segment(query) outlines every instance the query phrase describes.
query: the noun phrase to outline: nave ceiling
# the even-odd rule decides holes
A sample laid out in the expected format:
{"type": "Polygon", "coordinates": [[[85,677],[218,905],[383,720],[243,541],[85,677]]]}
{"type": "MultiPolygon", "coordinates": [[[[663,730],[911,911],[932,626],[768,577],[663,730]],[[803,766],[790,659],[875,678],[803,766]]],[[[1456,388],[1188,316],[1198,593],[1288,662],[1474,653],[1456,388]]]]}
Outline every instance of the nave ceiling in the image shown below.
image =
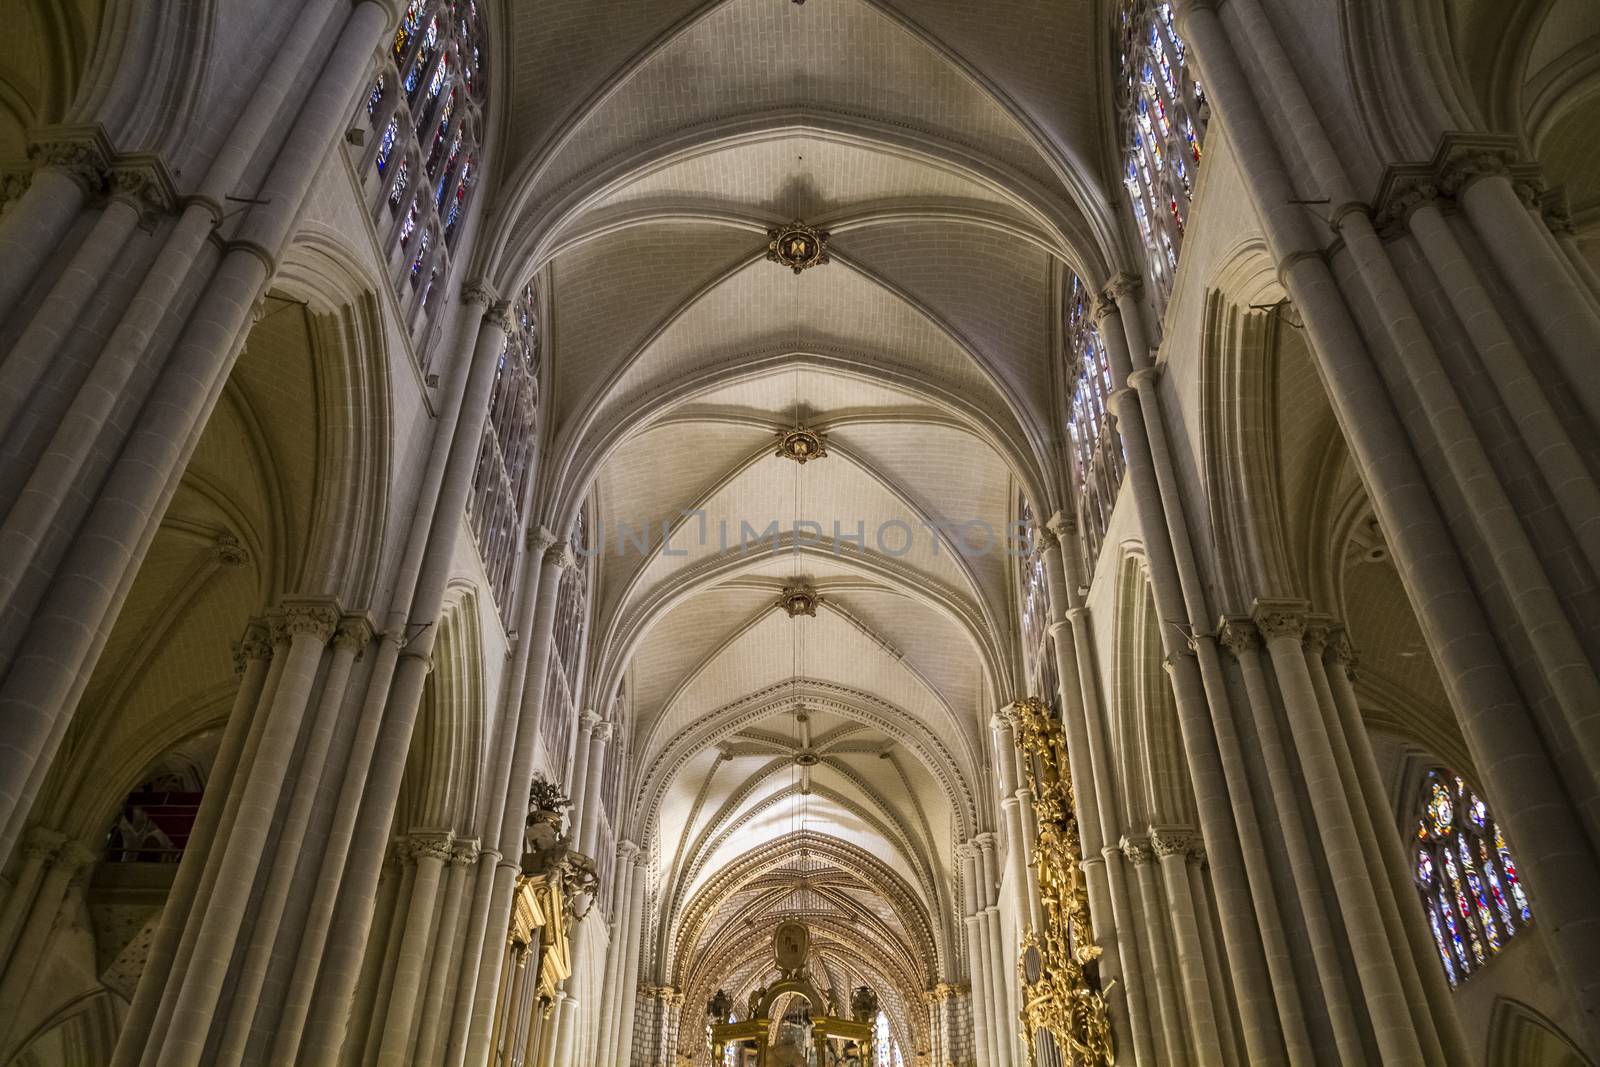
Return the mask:
{"type": "Polygon", "coordinates": [[[1101,278],[1117,228],[1099,173],[1103,26],[1089,4],[1000,3],[977,18],[960,3],[734,0],[698,5],[549,5],[538,40],[518,41],[500,182],[509,203],[492,252],[511,278],[530,271],[546,293],[552,393],[542,480],[546,526],[567,531],[584,503],[595,555],[585,689],[597,707],[621,689],[637,778],[625,818],[653,855],[659,913],[652,947],[656,978],[702,1000],[720,986],[742,998],[766,980],[765,934],[784,916],[803,915],[817,933],[812,966],[827,988],[873,985],[902,1026],[957,944],[958,845],[984,830],[988,719],[1021,691],[1015,567],[1004,538],[1024,496],[1038,517],[1061,507],[1060,295],[1074,273],[1101,278]],[[797,273],[767,259],[769,229],[797,219],[828,234],[829,262],[797,273]],[[799,426],[823,434],[827,454],[802,464],[776,454],[779,435],[799,426]],[[778,603],[796,585],[820,595],[813,615],[790,616],[778,603]],[[775,521],[779,544],[754,540],[775,521]]]}

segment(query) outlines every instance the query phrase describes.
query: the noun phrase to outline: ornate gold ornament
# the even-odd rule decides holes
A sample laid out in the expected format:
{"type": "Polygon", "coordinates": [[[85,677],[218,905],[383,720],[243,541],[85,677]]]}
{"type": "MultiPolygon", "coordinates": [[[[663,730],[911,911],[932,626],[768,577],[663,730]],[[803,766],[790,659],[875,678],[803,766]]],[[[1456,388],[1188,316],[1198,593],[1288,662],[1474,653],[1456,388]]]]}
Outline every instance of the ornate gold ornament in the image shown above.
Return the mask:
{"type": "Polygon", "coordinates": [[[823,598],[817,591],[806,585],[786,586],[777,602],[777,606],[782,607],[791,618],[803,615],[810,617],[816,617],[817,609],[823,598]]]}
{"type": "Polygon", "coordinates": [[[783,458],[788,458],[802,465],[813,459],[825,458],[828,454],[826,448],[826,433],[802,427],[798,427],[791,430],[779,432],[776,456],[783,458]]]}
{"type": "Polygon", "coordinates": [[[1068,1063],[1109,1067],[1115,1062],[1110,1022],[1097,971],[1102,949],[1093,942],[1087,892],[1081,869],[1081,850],[1063,728],[1044,702],[1032,697],[1017,702],[1016,734],[1028,786],[1032,791],[1039,830],[1032,859],[1038,877],[1044,922],[1042,931],[1027,930],[1020,941],[1018,966],[1022,997],[1020,1019],[1029,1067],[1037,1067],[1037,1031],[1049,1032],[1068,1063]]]}
{"type": "Polygon", "coordinates": [[[770,229],[767,258],[771,261],[791,268],[796,275],[811,267],[826,264],[831,260],[826,246],[830,235],[796,220],[792,223],[770,229]]]}

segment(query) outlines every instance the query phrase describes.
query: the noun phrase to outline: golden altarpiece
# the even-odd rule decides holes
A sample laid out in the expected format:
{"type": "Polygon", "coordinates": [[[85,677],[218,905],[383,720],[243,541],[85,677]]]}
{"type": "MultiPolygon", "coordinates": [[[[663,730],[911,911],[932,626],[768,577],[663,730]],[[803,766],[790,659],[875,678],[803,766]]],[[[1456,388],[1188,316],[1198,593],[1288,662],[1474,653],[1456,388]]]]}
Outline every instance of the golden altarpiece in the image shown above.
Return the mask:
{"type": "Polygon", "coordinates": [[[814,985],[805,967],[810,945],[809,929],[801,922],[790,920],[779,925],[773,939],[774,958],[780,974],[779,980],[751,995],[747,1016],[742,1020],[733,1019],[732,1000],[721,990],[708,1006],[707,1036],[713,1067],[723,1067],[731,1048],[736,1067],[832,1067],[836,1064],[868,1065],[875,1062],[873,1057],[877,1006],[874,998],[869,1012],[864,1005],[855,1010],[853,1019],[837,1016],[814,985]],[[807,1021],[798,1025],[789,1022],[798,1014],[807,1021]]]}
{"type": "Polygon", "coordinates": [[[1020,1024],[1030,1066],[1068,1064],[1074,1067],[1109,1067],[1115,1060],[1106,1003],[1098,981],[1097,962],[1102,950],[1092,938],[1087,892],[1081,868],[1081,848],[1063,726],[1043,701],[1030,697],[1017,703],[1017,736],[1027,786],[1032,792],[1038,831],[1031,862],[1039,880],[1043,929],[1024,931],[1019,948],[1018,966],[1021,992],[1020,1024]]]}

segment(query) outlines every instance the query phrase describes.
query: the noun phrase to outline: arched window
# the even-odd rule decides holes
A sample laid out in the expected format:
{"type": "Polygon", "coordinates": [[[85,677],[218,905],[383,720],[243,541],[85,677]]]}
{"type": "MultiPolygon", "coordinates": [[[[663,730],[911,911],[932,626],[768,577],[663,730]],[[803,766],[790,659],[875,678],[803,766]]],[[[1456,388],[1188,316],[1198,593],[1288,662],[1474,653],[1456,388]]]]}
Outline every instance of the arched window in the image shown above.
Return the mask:
{"type": "MultiPolygon", "coordinates": [[[[538,386],[541,355],[535,289],[527,285],[512,306],[512,327],[499,359],[487,422],[476,463],[468,513],[489,582],[503,619],[509,619],[511,585],[518,541],[524,530],[537,441],[538,386]]],[[[536,559],[524,565],[538,566],[536,559]]]]}
{"type": "MultiPolygon", "coordinates": [[[[553,628],[553,641],[545,688],[545,711],[541,723],[546,751],[563,766],[567,765],[581,693],[579,688],[588,615],[587,595],[590,583],[590,554],[575,551],[575,564],[564,571],[558,591],[553,628]]],[[[567,539],[573,547],[587,546],[589,522],[586,508],[581,510],[567,539]]]]}
{"type": "Polygon", "coordinates": [[[1119,435],[1110,431],[1109,404],[1113,383],[1109,359],[1091,316],[1091,297],[1081,282],[1074,277],[1067,294],[1066,323],[1068,378],[1072,388],[1067,426],[1076,494],[1079,541],[1084,553],[1084,574],[1092,574],[1122,479],[1125,466],[1119,435]]]}
{"type": "Polygon", "coordinates": [[[419,354],[424,353],[446,290],[468,203],[477,183],[486,80],[481,46],[481,24],[475,0],[411,0],[365,101],[372,134],[362,166],[373,219],[388,261],[402,315],[419,354]]]}
{"type": "Polygon", "coordinates": [[[1463,779],[1441,768],[1431,771],[1425,778],[1416,802],[1415,879],[1444,969],[1452,985],[1465,980],[1488,962],[1533,916],[1510,848],[1486,804],[1463,779]]]}
{"type": "Polygon", "coordinates": [[[1176,31],[1172,3],[1159,0],[1122,0],[1115,25],[1118,38],[1120,69],[1119,129],[1123,147],[1123,182],[1137,230],[1146,247],[1147,281],[1159,313],[1163,313],[1174,278],[1202,151],[1208,109],[1202,89],[1186,68],[1186,47],[1176,31]]]}
{"type": "MultiPolygon", "coordinates": [[[[1051,613],[1047,576],[1041,547],[1036,541],[1027,555],[1019,559],[1019,607],[1029,692],[1049,701],[1053,701],[1056,676],[1048,645],[1047,636],[1051,613]]],[[[1032,530],[1035,524],[1032,511],[1026,499],[1019,494],[1017,509],[1018,523],[1022,528],[1032,530]]]]}

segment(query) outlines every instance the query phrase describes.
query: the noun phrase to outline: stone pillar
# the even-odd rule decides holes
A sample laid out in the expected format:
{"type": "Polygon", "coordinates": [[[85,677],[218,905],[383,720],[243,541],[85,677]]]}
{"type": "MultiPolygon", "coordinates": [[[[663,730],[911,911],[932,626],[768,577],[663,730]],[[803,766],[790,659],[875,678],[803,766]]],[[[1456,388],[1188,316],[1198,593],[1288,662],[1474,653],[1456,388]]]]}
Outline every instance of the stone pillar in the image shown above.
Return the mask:
{"type": "Polygon", "coordinates": [[[994,1033],[998,1067],[1012,1067],[1018,1043],[1014,1021],[1018,1016],[1014,1004],[1017,993],[1015,980],[1007,974],[1007,953],[998,911],[999,875],[996,836],[992,832],[978,835],[975,839],[979,850],[979,874],[983,904],[982,918],[987,931],[987,949],[989,956],[989,980],[992,988],[990,1023],[994,1033]]]}
{"type": "Polygon", "coordinates": [[[267,719],[247,777],[239,783],[240,801],[212,893],[204,911],[192,917],[199,929],[188,968],[167,987],[173,1008],[163,1041],[153,1049],[155,1067],[197,1067],[202,1057],[258,870],[265,858],[267,839],[277,821],[280,798],[325,649],[339,620],[337,610],[319,602],[289,603],[279,624],[279,653],[286,661],[271,706],[263,710],[267,719]]]}
{"type": "Polygon", "coordinates": [[[1319,801],[1313,808],[1348,943],[1352,951],[1377,1043],[1387,1063],[1423,1063],[1423,1051],[1379,912],[1373,886],[1364,866],[1362,845],[1355,828],[1307,667],[1302,645],[1305,623],[1303,612],[1283,601],[1257,601],[1254,614],[1273,664],[1307,792],[1319,801]]]}
{"type": "Polygon", "coordinates": [[[1148,838],[1125,836],[1122,841],[1122,851],[1132,867],[1135,885],[1143,915],[1151,966],[1150,985],[1153,990],[1160,1033],[1165,1052],[1158,1062],[1183,1067],[1190,1062],[1189,1049],[1184,1033],[1184,1011],[1173,972],[1173,958],[1168,943],[1170,915],[1157,882],[1159,874],[1155,867],[1148,838]]]}
{"type": "Polygon", "coordinates": [[[524,724],[521,715],[529,667],[529,649],[537,622],[536,611],[545,551],[558,540],[540,527],[526,532],[520,561],[516,613],[516,634],[500,706],[492,766],[483,796],[491,800],[482,816],[485,842],[474,887],[473,902],[463,941],[461,970],[445,1055],[441,1061],[449,1067],[463,1067],[468,1051],[469,1028],[477,1015],[475,1008],[480,997],[494,997],[495,981],[479,989],[485,972],[499,973],[499,962],[490,964],[485,955],[504,956],[493,951],[500,933],[490,934],[491,916],[508,915],[521,855],[504,856],[499,847],[503,820],[512,803],[510,781],[522,778],[522,767],[513,765],[518,754],[525,751],[527,760],[532,760],[532,724],[524,724]],[[502,804],[497,809],[492,801],[498,796],[502,804]]]}
{"type": "Polygon", "coordinates": [[[19,1036],[13,1032],[27,990],[47,949],[70,884],[99,858],[83,844],[60,835],[41,831],[30,836],[30,859],[40,872],[37,888],[29,903],[21,905],[25,912],[15,946],[0,978],[0,1047],[19,1036]]]}
{"type": "Polygon", "coordinates": [[[991,999],[986,948],[986,929],[983,923],[978,885],[976,847],[970,843],[958,847],[957,852],[962,884],[962,898],[968,913],[964,920],[966,934],[971,993],[974,1053],[979,1067],[995,1067],[998,1061],[990,1020],[991,999]]]}
{"type": "Polygon", "coordinates": [[[602,720],[594,710],[585,710],[578,717],[577,728],[573,740],[573,756],[570,767],[570,779],[567,785],[569,793],[568,831],[571,835],[574,850],[583,852],[581,824],[587,789],[589,765],[589,751],[592,741],[592,731],[602,720]]]}
{"type": "Polygon", "coordinates": [[[434,938],[434,920],[439,891],[445,870],[452,857],[452,835],[447,831],[413,831],[406,842],[414,858],[415,874],[387,1003],[380,1003],[377,1010],[383,1015],[382,1034],[378,1058],[379,1067],[398,1067],[409,1062],[417,1002],[421,992],[426,960],[434,938]]]}
{"type": "MultiPolygon", "coordinates": [[[[1190,57],[1236,147],[1240,169],[1285,284],[1305,324],[1320,374],[1382,523],[1446,689],[1506,830],[1517,843],[1530,886],[1549,885],[1541,903],[1551,921],[1565,932],[1552,946],[1558,971],[1587,1021],[1600,1018],[1600,982],[1594,981],[1592,961],[1600,955],[1600,860],[1572,805],[1573,783],[1552,759],[1540,726],[1514,680],[1493,617],[1486,611],[1441,514],[1408,437],[1390,402],[1377,364],[1322,253],[1326,240],[1314,233],[1277,144],[1221,18],[1205,4],[1191,0],[1178,6],[1179,27],[1190,43],[1190,57]]],[[[1491,178],[1467,212],[1488,229],[1505,227],[1508,247],[1494,255],[1538,257],[1515,233],[1531,220],[1513,218],[1491,178]]],[[[1549,321],[1537,324],[1570,372],[1581,369],[1569,362],[1582,346],[1568,343],[1588,333],[1587,314],[1554,309],[1549,321]]],[[[1503,265],[1522,288],[1543,274],[1510,260],[1503,265]]]]}
{"type": "Polygon", "coordinates": [[[622,1009],[622,981],[627,952],[628,932],[632,923],[632,885],[635,869],[634,858],[638,852],[637,844],[625,841],[618,845],[613,878],[613,932],[608,949],[606,975],[601,993],[600,1008],[601,1028],[597,1050],[598,1067],[612,1067],[618,1061],[620,1036],[618,1025],[622,1009]]]}
{"type": "Polygon", "coordinates": [[[479,860],[479,843],[476,839],[456,840],[452,848],[443,904],[440,912],[439,927],[432,952],[425,994],[418,1014],[419,1028],[414,1048],[415,1063],[440,1063],[443,1056],[444,1031],[448,1020],[444,1004],[451,999],[460,961],[457,932],[462,922],[465,891],[479,860]]]}
{"type": "Polygon", "coordinates": [[[630,918],[627,940],[627,953],[618,990],[622,1000],[619,1022],[618,1061],[625,1067],[631,1067],[633,1060],[634,1037],[633,1028],[637,1008],[639,980],[645,924],[647,873],[646,860],[641,857],[634,860],[631,891],[630,918]]]}
{"type": "Polygon", "coordinates": [[[1201,935],[1202,918],[1193,896],[1190,878],[1191,857],[1199,848],[1199,836],[1185,830],[1151,829],[1150,842],[1165,889],[1166,908],[1174,943],[1190,1036],[1198,1063],[1220,1062],[1230,1064],[1237,1063],[1237,1053],[1232,1047],[1232,1022],[1215,1002],[1201,935]]]}
{"type": "Polygon", "coordinates": [[[1274,703],[1262,666],[1256,626],[1248,619],[1227,618],[1221,626],[1222,643],[1239,665],[1254,722],[1259,753],[1266,767],[1283,844],[1286,851],[1330,1025],[1341,1059],[1355,1063],[1365,1054],[1354,1012],[1356,1002],[1347,985],[1328,890],[1323,886],[1310,837],[1301,817],[1301,776],[1284,745],[1279,727],[1280,712],[1274,703]]]}
{"type": "Polygon", "coordinates": [[[604,763],[607,746],[614,728],[610,722],[601,722],[594,725],[587,753],[587,772],[585,776],[585,789],[581,800],[579,833],[575,845],[578,851],[590,854],[597,845],[598,824],[603,805],[604,763]]]}

